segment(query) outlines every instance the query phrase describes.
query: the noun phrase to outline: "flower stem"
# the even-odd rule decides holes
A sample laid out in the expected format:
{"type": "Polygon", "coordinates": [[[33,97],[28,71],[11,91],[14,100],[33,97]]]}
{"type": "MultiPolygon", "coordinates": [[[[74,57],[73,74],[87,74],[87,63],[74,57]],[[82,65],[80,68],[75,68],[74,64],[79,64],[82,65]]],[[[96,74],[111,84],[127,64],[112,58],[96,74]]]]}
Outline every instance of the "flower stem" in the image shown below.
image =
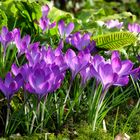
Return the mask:
{"type": "Polygon", "coordinates": [[[47,99],[48,94],[47,94],[44,99],[43,107],[42,108],[41,121],[41,133],[43,129],[43,128],[44,124],[43,126],[44,122],[43,124],[44,120],[44,117],[45,107],[47,99]]]}
{"type": "Polygon", "coordinates": [[[99,112],[102,106],[104,99],[106,95],[107,90],[104,90],[101,95],[98,105],[95,115],[92,127],[92,128],[94,132],[96,127],[97,121],[97,117],[98,119],[99,112]]]}
{"type": "MultiPolygon", "coordinates": [[[[33,117],[30,129],[30,134],[32,134],[33,129],[36,117],[37,117],[35,111],[33,111],[33,117]]],[[[36,112],[39,113],[40,107],[40,99],[39,101],[38,99],[37,104],[36,112]]]]}
{"type": "Polygon", "coordinates": [[[7,135],[7,131],[9,122],[10,110],[10,101],[8,101],[7,108],[7,115],[6,120],[5,131],[7,135]]]}

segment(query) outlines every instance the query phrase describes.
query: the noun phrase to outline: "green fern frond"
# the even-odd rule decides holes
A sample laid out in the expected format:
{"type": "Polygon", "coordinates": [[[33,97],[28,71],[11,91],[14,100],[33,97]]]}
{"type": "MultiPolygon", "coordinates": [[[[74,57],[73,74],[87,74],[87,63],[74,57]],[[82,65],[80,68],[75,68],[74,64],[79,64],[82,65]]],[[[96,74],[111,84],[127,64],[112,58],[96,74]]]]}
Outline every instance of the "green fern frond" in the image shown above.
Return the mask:
{"type": "Polygon", "coordinates": [[[137,41],[137,37],[132,33],[128,32],[112,32],[114,33],[109,33],[104,35],[100,35],[92,38],[96,43],[97,48],[100,48],[108,50],[122,50],[123,48],[123,47],[133,44],[137,41]]]}

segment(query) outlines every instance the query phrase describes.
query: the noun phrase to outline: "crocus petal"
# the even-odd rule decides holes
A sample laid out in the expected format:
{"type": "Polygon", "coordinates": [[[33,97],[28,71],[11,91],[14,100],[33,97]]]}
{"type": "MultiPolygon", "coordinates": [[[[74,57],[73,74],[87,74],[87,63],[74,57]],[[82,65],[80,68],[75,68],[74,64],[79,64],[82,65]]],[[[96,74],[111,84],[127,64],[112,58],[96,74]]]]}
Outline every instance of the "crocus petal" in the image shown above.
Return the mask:
{"type": "Polygon", "coordinates": [[[35,91],[29,83],[26,83],[25,88],[25,89],[31,93],[37,93],[35,91]]]}
{"type": "Polygon", "coordinates": [[[95,55],[91,61],[93,61],[90,63],[92,63],[96,71],[98,71],[98,68],[99,64],[103,62],[104,64],[105,61],[103,57],[99,55],[95,55]]]}
{"type": "Polygon", "coordinates": [[[3,26],[1,32],[1,33],[2,38],[6,38],[5,37],[8,32],[8,30],[6,26],[3,26]]]}
{"type": "Polygon", "coordinates": [[[35,78],[36,76],[36,84],[39,85],[37,84],[41,83],[45,81],[45,76],[44,78],[45,72],[43,70],[39,69],[37,69],[36,71],[35,69],[34,76],[35,78]]]}
{"type": "Polygon", "coordinates": [[[14,40],[16,36],[20,36],[20,29],[16,28],[15,27],[12,31],[13,36],[14,40]]]}
{"type": "Polygon", "coordinates": [[[42,15],[43,17],[48,16],[48,13],[50,9],[48,5],[45,5],[41,7],[42,15]]]}
{"type": "Polygon", "coordinates": [[[17,91],[18,85],[16,81],[12,81],[9,86],[9,92],[14,91],[15,93],[16,89],[17,91]]]}
{"type": "Polygon", "coordinates": [[[65,29],[65,37],[68,37],[73,30],[74,28],[74,23],[70,22],[65,29]]]}
{"type": "Polygon", "coordinates": [[[49,29],[50,20],[47,18],[43,17],[39,20],[39,24],[40,28],[44,31],[43,32],[47,29],[49,29]]]}
{"type": "Polygon", "coordinates": [[[115,71],[116,73],[120,71],[122,67],[120,58],[117,57],[115,58],[111,61],[111,63],[114,73],[115,71]]]}
{"type": "Polygon", "coordinates": [[[90,42],[90,35],[88,34],[84,34],[82,38],[81,39],[80,45],[82,50],[85,49],[83,47],[87,46],[90,42]]]}
{"type": "Polygon", "coordinates": [[[65,24],[63,20],[60,20],[58,24],[59,34],[60,32],[61,37],[64,37],[65,29],[65,24]]]}
{"type": "Polygon", "coordinates": [[[23,82],[23,77],[21,73],[19,73],[15,78],[14,80],[18,83],[18,87],[19,89],[22,85],[23,87],[24,80],[23,82]]]}
{"type": "Polygon", "coordinates": [[[124,86],[128,84],[129,80],[128,76],[123,76],[125,77],[119,77],[118,80],[113,84],[119,86],[124,86]]]}
{"type": "Polygon", "coordinates": [[[111,56],[111,60],[112,60],[117,57],[119,58],[120,56],[118,51],[113,51],[111,56]]]}
{"type": "Polygon", "coordinates": [[[48,93],[49,83],[48,82],[44,82],[44,83],[39,84],[36,89],[36,92],[40,94],[47,94],[48,93]]]}
{"type": "Polygon", "coordinates": [[[5,97],[6,95],[6,97],[9,101],[8,93],[9,89],[6,88],[8,87],[4,86],[6,85],[0,82],[0,89],[3,93],[5,97]]]}
{"type": "Polygon", "coordinates": [[[114,81],[112,80],[114,80],[114,76],[112,68],[110,64],[105,64],[101,63],[103,64],[99,65],[99,73],[102,80],[102,82],[105,88],[106,87],[109,85],[112,85],[114,81]]]}
{"type": "Polygon", "coordinates": [[[12,40],[13,38],[12,32],[8,32],[5,37],[5,38],[8,42],[12,40]]]}
{"type": "Polygon", "coordinates": [[[13,81],[12,74],[9,72],[8,72],[5,78],[5,80],[4,84],[8,86],[9,86],[9,84],[13,81]]]}
{"type": "Polygon", "coordinates": [[[19,69],[15,63],[13,65],[12,63],[11,69],[12,73],[16,76],[19,72],[19,69]]]}
{"type": "Polygon", "coordinates": [[[67,64],[71,63],[72,58],[76,57],[76,56],[75,52],[71,49],[68,49],[65,55],[65,60],[67,64]]]}
{"type": "Polygon", "coordinates": [[[36,89],[37,84],[36,86],[36,80],[34,76],[33,75],[29,75],[28,79],[29,83],[33,89],[36,89]]]}
{"type": "Polygon", "coordinates": [[[26,42],[27,45],[29,45],[31,38],[29,35],[27,35],[23,37],[22,42],[26,42]]]}
{"type": "Polygon", "coordinates": [[[82,80],[81,82],[83,86],[85,84],[87,80],[88,80],[93,76],[92,73],[92,69],[94,69],[92,65],[89,65],[89,66],[81,70],[80,73],[82,80]]]}
{"type": "Polygon", "coordinates": [[[49,29],[54,28],[56,26],[56,22],[54,22],[49,25],[49,29]]]}
{"type": "Polygon", "coordinates": [[[119,70],[119,75],[125,75],[123,76],[130,74],[130,70],[131,71],[133,67],[133,63],[129,60],[126,60],[122,61],[122,67],[120,71],[119,70]]]}

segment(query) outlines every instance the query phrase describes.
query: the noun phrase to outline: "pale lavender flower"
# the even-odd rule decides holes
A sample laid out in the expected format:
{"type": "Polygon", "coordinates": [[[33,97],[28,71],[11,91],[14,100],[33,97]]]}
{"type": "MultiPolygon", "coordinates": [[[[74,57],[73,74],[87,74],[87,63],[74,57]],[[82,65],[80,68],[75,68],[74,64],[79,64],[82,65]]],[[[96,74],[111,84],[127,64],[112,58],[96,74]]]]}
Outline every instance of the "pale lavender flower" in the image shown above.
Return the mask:
{"type": "Polygon", "coordinates": [[[3,93],[4,94],[8,101],[9,103],[14,94],[15,93],[18,91],[23,84],[23,79],[21,74],[19,74],[13,78],[11,73],[10,72],[8,73],[7,74],[4,81],[1,79],[0,80],[0,89],[3,93]]]}
{"type": "Polygon", "coordinates": [[[66,23],[62,20],[60,20],[58,24],[58,27],[61,38],[68,37],[73,30],[74,28],[74,23],[71,22],[67,25],[64,24],[66,23]]]}
{"type": "Polygon", "coordinates": [[[105,23],[105,24],[107,28],[112,29],[110,28],[115,28],[115,27],[119,29],[122,28],[123,24],[123,22],[119,22],[118,20],[110,20],[105,23]]]}
{"type": "Polygon", "coordinates": [[[13,40],[13,36],[12,32],[8,31],[7,27],[3,26],[1,32],[0,37],[0,41],[2,44],[4,51],[4,58],[6,54],[6,50],[7,48],[9,43],[13,40]]]}
{"type": "Polygon", "coordinates": [[[139,33],[140,31],[140,25],[136,23],[132,23],[134,24],[128,24],[128,29],[130,32],[139,33]]]}

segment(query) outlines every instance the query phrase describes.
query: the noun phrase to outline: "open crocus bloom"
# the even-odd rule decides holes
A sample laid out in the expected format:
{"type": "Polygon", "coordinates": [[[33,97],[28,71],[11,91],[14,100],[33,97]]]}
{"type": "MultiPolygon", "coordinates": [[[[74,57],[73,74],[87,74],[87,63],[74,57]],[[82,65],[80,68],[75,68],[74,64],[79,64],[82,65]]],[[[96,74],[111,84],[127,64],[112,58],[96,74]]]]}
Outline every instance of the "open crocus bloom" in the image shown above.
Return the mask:
{"type": "Polygon", "coordinates": [[[4,80],[0,79],[0,89],[3,93],[9,102],[10,102],[11,99],[15,92],[17,92],[23,84],[23,79],[21,74],[19,74],[13,78],[11,73],[9,72],[6,76],[4,82],[2,81],[4,80]]]}
{"type": "Polygon", "coordinates": [[[76,32],[76,33],[72,35],[66,39],[66,42],[71,44],[80,51],[83,50],[89,45],[90,41],[90,35],[86,33],[87,34],[81,35],[81,33],[80,32],[76,32]]]}
{"type": "Polygon", "coordinates": [[[67,25],[66,26],[63,20],[60,20],[58,24],[58,27],[61,38],[68,37],[73,30],[74,28],[74,23],[71,22],[67,25]]]}
{"type": "Polygon", "coordinates": [[[46,65],[43,69],[42,67],[41,69],[40,64],[36,64],[39,65],[39,66],[37,66],[33,68],[31,74],[30,72],[28,81],[29,83],[26,84],[26,89],[30,92],[36,94],[39,100],[50,92],[52,92],[59,88],[65,75],[59,70],[59,66],[58,66],[54,64],[50,64],[46,65]]]}
{"type": "Polygon", "coordinates": [[[29,63],[30,68],[32,65],[32,67],[38,63],[42,60],[42,55],[39,49],[39,42],[37,42],[32,44],[31,44],[29,49],[27,50],[25,55],[29,63]]]}
{"type": "Polygon", "coordinates": [[[72,49],[68,49],[65,55],[65,61],[72,73],[72,81],[78,73],[85,67],[88,65],[91,55],[90,54],[88,51],[80,51],[77,56],[76,54],[72,49]]]}
{"type": "Polygon", "coordinates": [[[133,66],[133,63],[129,60],[125,60],[121,61],[118,51],[113,51],[112,55],[111,60],[107,60],[106,62],[102,56],[97,55],[92,59],[91,63],[93,66],[91,70],[92,74],[97,80],[97,81],[102,83],[104,88],[105,89],[109,88],[111,85],[124,86],[128,84],[129,80],[129,75],[135,72],[135,68],[134,70],[132,70],[133,66]]]}
{"type": "Polygon", "coordinates": [[[129,81],[128,74],[129,76],[132,72],[133,64],[130,60],[125,60],[121,61],[119,55],[120,54],[116,51],[115,50],[112,54],[111,60],[111,64],[114,72],[118,74],[118,80],[113,84],[116,85],[123,86],[127,84],[129,81]]]}

